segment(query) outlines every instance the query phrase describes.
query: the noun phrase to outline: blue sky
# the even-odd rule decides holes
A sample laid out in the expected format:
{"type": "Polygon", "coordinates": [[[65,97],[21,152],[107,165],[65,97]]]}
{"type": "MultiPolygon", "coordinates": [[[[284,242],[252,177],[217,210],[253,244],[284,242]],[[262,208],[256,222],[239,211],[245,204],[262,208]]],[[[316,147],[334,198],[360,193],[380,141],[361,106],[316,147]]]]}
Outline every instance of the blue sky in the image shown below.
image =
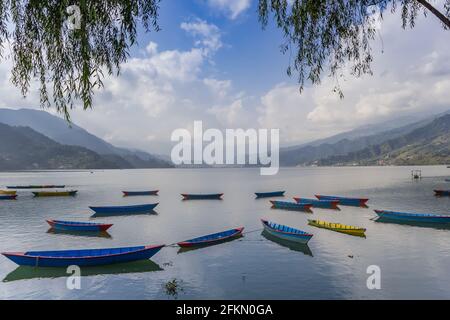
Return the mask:
{"type": "Polygon", "coordinates": [[[200,19],[215,25],[220,29],[223,46],[214,56],[215,67],[208,65],[205,71],[214,73],[219,77],[232,78],[237,87],[245,87],[247,91],[255,94],[271,88],[274,82],[280,82],[284,81],[295,84],[295,79],[287,77],[286,70],[288,63],[288,57],[280,54],[280,46],[282,42],[282,33],[271,24],[264,31],[257,17],[257,1],[247,0],[231,0],[230,3],[241,3],[246,9],[238,12],[236,17],[232,18],[232,13],[226,8],[219,8],[213,4],[208,4],[208,0],[190,0],[186,1],[174,0],[163,0],[161,6],[160,26],[163,32],[143,34],[140,43],[157,42],[161,50],[168,50],[176,48],[182,50],[188,50],[192,45],[192,36],[185,32],[180,32],[180,25],[184,22],[194,21],[200,19]]]}
{"type": "MultiPolygon", "coordinates": [[[[257,0],[161,0],[160,20],[161,32],[139,33],[139,44],[132,49],[131,58],[123,65],[120,77],[109,77],[104,80],[104,88],[96,92],[93,109],[88,111],[77,108],[72,113],[73,121],[94,134],[116,145],[137,148],[152,152],[169,154],[173,144],[170,140],[171,133],[178,128],[191,129],[195,120],[202,120],[205,127],[222,129],[231,128],[280,128],[281,145],[292,145],[326,137],[364,125],[413,115],[417,116],[434,114],[450,109],[450,50],[449,31],[444,31],[434,16],[420,17],[414,30],[402,30],[399,12],[393,14],[387,13],[377,27],[378,36],[372,45],[374,54],[373,75],[356,79],[347,75],[341,83],[346,98],[340,99],[332,91],[334,84],[325,74],[320,86],[308,87],[300,96],[295,73],[291,79],[285,74],[290,59],[279,51],[283,40],[281,32],[271,24],[263,31],[257,17],[257,0]]],[[[38,88],[34,85],[26,99],[22,98],[18,89],[12,86],[9,79],[11,62],[0,63],[0,107],[15,108],[39,108],[38,88]]],[[[437,0],[436,5],[442,5],[442,0],[437,0]]]]}

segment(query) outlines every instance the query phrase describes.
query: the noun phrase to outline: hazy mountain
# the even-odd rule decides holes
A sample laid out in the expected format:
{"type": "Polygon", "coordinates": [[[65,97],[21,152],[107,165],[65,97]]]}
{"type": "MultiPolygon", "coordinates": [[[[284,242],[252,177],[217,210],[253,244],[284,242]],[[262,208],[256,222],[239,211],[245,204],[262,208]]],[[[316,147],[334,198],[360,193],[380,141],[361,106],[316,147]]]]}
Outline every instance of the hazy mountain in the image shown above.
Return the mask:
{"type": "Polygon", "coordinates": [[[21,170],[44,169],[109,169],[120,168],[116,163],[84,147],[63,145],[56,142],[28,127],[14,127],[0,123],[0,170],[21,170]]]}
{"type": "Polygon", "coordinates": [[[294,147],[285,148],[280,150],[280,164],[283,166],[292,166],[309,164],[317,160],[333,156],[345,155],[351,152],[355,152],[366,148],[370,146],[374,146],[394,138],[407,134],[416,129],[424,126],[432,122],[438,116],[434,116],[410,123],[416,117],[407,117],[400,120],[390,121],[383,124],[364,126],[351,131],[339,134],[328,138],[315,141],[308,144],[294,147]],[[409,123],[406,125],[400,125],[400,124],[409,123]]]}
{"type": "Polygon", "coordinates": [[[74,124],[70,125],[63,119],[44,111],[28,109],[21,109],[17,110],[9,109],[0,109],[0,122],[12,126],[22,126],[31,128],[40,133],[61,144],[84,147],[101,155],[107,155],[117,163],[122,168],[141,168],[164,167],[171,167],[170,163],[157,157],[143,151],[135,150],[131,150],[124,148],[119,148],[101,139],[82,128],[74,124]]]}
{"type": "Polygon", "coordinates": [[[446,164],[450,163],[450,113],[438,118],[423,126],[415,129],[410,132],[376,145],[373,145],[358,151],[349,153],[345,155],[337,155],[318,160],[317,165],[375,165],[377,164],[390,165],[446,164]]]}

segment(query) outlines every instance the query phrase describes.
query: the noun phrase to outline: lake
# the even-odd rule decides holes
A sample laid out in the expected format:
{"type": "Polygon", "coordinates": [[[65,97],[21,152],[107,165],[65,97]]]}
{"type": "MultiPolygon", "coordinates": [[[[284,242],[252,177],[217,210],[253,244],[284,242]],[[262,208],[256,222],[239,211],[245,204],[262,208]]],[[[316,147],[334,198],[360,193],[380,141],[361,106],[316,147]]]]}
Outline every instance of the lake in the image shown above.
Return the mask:
{"type": "Polygon", "coordinates": [[[29,190],[18,191],[18,201],[0,201],[0,251],[18,251],[113,247],[156,244],[171,244],[194,237],[242,226],[248,232],[240,239],[209,247],[183,252],[176,247],[165,247],[149,261],[124,265],[82,269],[81,289],[69,290],[66,285],[67,275],[64,270],[19,267],[0,255],[0,299],[339,299],[450,299],[450,230],[374,222],[376,208],[402,211],[450,214],[450,197],[435,198],[433,194],[435,188],[450,189],[450,183],[444,180],[450,176],[450,170],[444,166],[419,167],[282,168],[276,176],[261,176],[259,169],[172,169],[39,172],[22,172],[0,173],[0,188],[8,185],[65,184],[67,188],[79,190],[77,197],[59,198],[34,198],[29,190]],[[312,197],[317,194],[369,197],[369,208],[341,207],[341,211],[313,208],[314,214],[271,209],[268,199],[255,200],[254,191],[286,190],[286,200],[291,200],[293,196],[312,197]],[[46,219],[105,222],[114,224],[107,237],[89,237],[77,235],[49,233],[46,219]],[[306,248],[273,241],[261,235],[261,217],[315,234],[306,248]],[[154,214],[90,219],[92,213],[87,206],[144,204],[159,202],[154,214]],[[323,219],[367,228],[366,239],[307,226],[307,218],[323,219]],[[223,201],[182,201],[179,193],[223,193],[223,201]],[[380,266],[381,274],[381,289],[368,290],[366,283],[368,277],[367,268],[372,265],[380,266]],[[122,197],[121,190],[146,190],[159,189],[159,196],[122,197]],[[164,286],[176,278],[178,296],[171,295],[164,286]],[[411,169],[421,169],[423,177],[420,181],[411,181],[411,169]]]}

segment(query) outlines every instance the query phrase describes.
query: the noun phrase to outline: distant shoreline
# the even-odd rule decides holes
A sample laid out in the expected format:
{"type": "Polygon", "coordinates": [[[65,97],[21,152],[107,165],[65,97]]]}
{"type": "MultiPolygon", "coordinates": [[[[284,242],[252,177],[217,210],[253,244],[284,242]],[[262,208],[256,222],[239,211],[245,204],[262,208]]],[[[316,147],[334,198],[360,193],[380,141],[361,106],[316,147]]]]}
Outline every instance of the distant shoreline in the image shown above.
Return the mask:
{"type": "MultiPolygon", "coordinates": [[[[207,167],[172,167],[162,168],[158,167],[152,168],[138,168],[116,169],[47,169],[25,170],[0,170],[0,173],[24,173],[67,172],[85,172],[90,173],[108,171],[138,170],[171,170],[175,169],[194,170],[226,169],[258,169],[261,167],[238,167],[228,166],[216,167],[211,166],[207,167]]],[[[394,167],[446,167],[450,169],[448,164],[418,164],[416,165],[412,164],[410,165],[366,165],[332,166],[280,166],[280,169],[310,168],[369,168],[374,167],[378,168],[387,167],[385,168],[394,167]]]]}

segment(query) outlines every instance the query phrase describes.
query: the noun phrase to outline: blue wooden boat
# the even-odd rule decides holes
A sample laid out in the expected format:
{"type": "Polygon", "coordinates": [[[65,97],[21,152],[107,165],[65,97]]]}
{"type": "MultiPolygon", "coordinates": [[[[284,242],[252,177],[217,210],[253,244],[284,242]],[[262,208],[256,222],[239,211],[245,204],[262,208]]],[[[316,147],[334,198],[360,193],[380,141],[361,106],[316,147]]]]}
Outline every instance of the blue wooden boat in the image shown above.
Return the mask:
{"type": "Polygon", "coordinates": [[[183,200],[222,200],[223,193],[219,193],[215,194],[181,194],[183,198],[183,200]]]}
{"type": "Polygon", "coordinates": [[[50,251],[7,252],[1,253],[6,257],[15,263],[21,266],[50,267],[67,267],[71,265],[76,265],[81,267],[86,266],[94,266],[128,262],[149,259],[165,246],[159,245],[157,246],[147,246],[127,247],[117,248],[95,249],[72,250],[50,251]]]}
{"type": "Polygon", "coordinates": [[[314,207],[321,208],[334,209],[338,209],[339,200],[321,200],[304,198],[294,197],[294,200],[298,203],[311,203],[313,208],[314,207]]]}
{"type": "Polygon", "coordinates": [[[49,225],[53,228],[57,230],[71,231],[94,232],[100,232],[105,231],[110,228],[112,224],[95,223],[87,222],[74,222],[70,221],[52,220],[46,220],[49,225]]]}
{"type": "Polygon", "coordinates": [[[130,206],[104,206],[98,207],[90,206],[89,208],[95,212],[97,214],[119,214],[138,213],[149,212],[153,210],[158,204],[159,203],[155,203],[153,204],[134,205],[130,206]]]}
{"type": "Polygon", "coordinates": [[[152,191],[122,191],[125,197],[126,196],[143,196],[158,195],[159,190],[154,190],[152,191]]]}
{"type": "Polygon", "coordinates": [[[424,213],[408,213],[391,211],[383,210],[374,210],[379,217],[379,219],[386,220],[405,222],[425,223],[448,224],[450,223],[450,215],[443,215],[424,213]]]}
{"type": "Polygon", "coordinates": [[[306,245],[313,236],[312,234],[290,227],[283,225],[278,224],[265,220],[261,219],[263,226],[265,231],[272,235],[281,239],[301,243],[306,245]]]}
{"type": "Polygon", "coordinates": [[[271,204],[272,204],[272,208],[289,210],[306,211],[311,211],[312,204],[310,203],[300,203],[284,201],[278,201],[270,200],[271,204]]]}
{"type": "Polygon", "coordinates": [[[179,246],[183,248],[199,246],[204,246],[213,244],[225,241],[241,236],[243,231],[244,227],[232,229],[225,231],[221,232],[207,235],[184,241],[178,243],[179,246]]]}
{"type": "Polygon", "coordinates": [[[436,196],[450,196],[450,190],[434,190],[436,196]]]}
{"type": "Polygon", "coordinates": [[[355,198],[336,196],[316,195],[314,196],[320,200],[338,200],[340,205],[354,206],[358,206],[365,207],[366,203],[369,199],[365,198],[355,198]]]}
{"type": "Polygon", "coordinates": [[[0,195],[0,200],[15,200],[17,197],[17,195],[0,195]]]}
{"type": "Polygon", "coordinates": [[[285,192],[286,191],[275,191],[271,192],[255,192],[256,198],[262,198],[279,197],[283,197],[285,192]]]}

